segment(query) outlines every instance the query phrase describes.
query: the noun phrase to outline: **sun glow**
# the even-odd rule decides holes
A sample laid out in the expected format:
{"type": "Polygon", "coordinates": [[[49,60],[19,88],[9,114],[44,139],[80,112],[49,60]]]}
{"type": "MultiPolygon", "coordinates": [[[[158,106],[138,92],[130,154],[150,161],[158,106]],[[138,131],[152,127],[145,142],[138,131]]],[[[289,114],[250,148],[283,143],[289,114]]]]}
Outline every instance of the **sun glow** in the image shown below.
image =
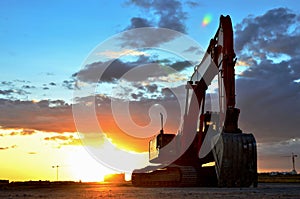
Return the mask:
{"type": "Polygon", "coordinates": [[[98,161],[92,157],[84,147],[73,147],[72,151],[73,152],[69,154],[69,157],[67,161],[70,166],[70,171],[73,178],[79,181],[88,182],[97,182],[102,181],[104,180],[104,176],[108,174],[116,173],[117,172],[113,170],[108,168],[103,165],[98,161]]]}
{"type": "Polygon", "coordinates": [[[114,169],[118,172],[130,172],[134,169],[138,168],[142,168],[148,164],[148,152],[137,152],[134,150],[130,150],[125,144],[119,143],[114,142],[114,138],[109,138],[105,133],[97,140],[99,141],[95,143],[95,137],[91,134],[89,134],[90,137],[85,137],[83,142],[86,146],[87,150],[105,164],[114,169]],[[94,139],[90,139],[93,138],[94,137],[94,139]]]}
{"type": "MultiPolygon", "coordinates": [[[[109,138],[108,139],[104,133],[101,143],[97,143],[83,142],[83,144],[87,144],[85,147],[81,146],[72,147],[68,156],[67,164],[69,165],[71,174],[76,181],[91,182],[99,182],[104,181],[104,176],[111,174],[116,174],[122,172],[122,168],[142,168],[148,161],[148,153],[138,153],[121,148],[113,142],[113,140],[109,138]],[[139,158],[129,161],[126,157],[126,152],[131,154],[135,154],[138,156],[146,157],[144,158],[139,158]],[[105,154],[105,157],[98,154],[105,154]],[[110,162],[100,162],[105,160],[110,162]],[[121,167],[116,166],[116,162],[119,166],[121,167]],[[107,166],[107,165],[111,166],[111,168],[107,166]]],[[[127,170],[125,177],[126,180],[130,180],[131,176],[129,173],[132,172],[127,170]]]]}
{"type": "Polygon", "coordinates": [[[78,140],[79,138],[75,133],[61,133],[34,131],[26,129],[2,129],[0,126],[0,160],[6,160],[1,162],[0,169],[0,173],[1,179],[7,179],[11,181],[44,180],[57,181],[69,181],[98,182],[103,181],[105,175],[117,172],[104,166],[93,158],[81,144],[78,140]],[[10,158],[12,157],[19,157],[17,158],[10,158]]]}

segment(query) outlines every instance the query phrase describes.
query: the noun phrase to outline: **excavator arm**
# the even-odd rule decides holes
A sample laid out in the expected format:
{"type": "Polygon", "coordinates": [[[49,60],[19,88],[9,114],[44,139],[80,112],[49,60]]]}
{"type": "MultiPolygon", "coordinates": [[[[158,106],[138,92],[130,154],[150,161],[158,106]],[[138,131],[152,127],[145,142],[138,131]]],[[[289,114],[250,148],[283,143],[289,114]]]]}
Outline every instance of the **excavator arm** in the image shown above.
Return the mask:
{"type": "Polygon", "coordinates": [[[210,85],[214,77],[218,75],[219,94],[220,118],[220,126],[223,126],[225,132],[232,133],[237,133],[241,131],[238,128],[238,117],[240,110],[235,107],[235,72],[234,68],[236,61],[236,57],[233,46],[233,33],[231,20],[229,16],[220,16],[220,23],[217,31],[213,39],[211,39],[210,43],[202,60],[200,64],[194,68],[195,70],[191,77],[191,82],[195,82],[194,88],[194,92],[198,99],[202,99],[197,103],[202,104],[205,99],[205,95],[203,94],[203,90],[204,86],[202,84],[210,85]],[[202,89],[196,89],[199,85],[202,89]]]}

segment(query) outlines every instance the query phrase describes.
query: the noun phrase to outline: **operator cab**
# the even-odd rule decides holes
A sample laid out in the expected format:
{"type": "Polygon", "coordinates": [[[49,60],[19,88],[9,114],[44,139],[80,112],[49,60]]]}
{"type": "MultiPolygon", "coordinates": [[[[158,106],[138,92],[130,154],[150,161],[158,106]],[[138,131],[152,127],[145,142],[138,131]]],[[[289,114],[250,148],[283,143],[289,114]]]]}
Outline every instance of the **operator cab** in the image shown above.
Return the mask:
{"type": "Polygon", "coordinates": [[[163,117],[162,113],[160,113],[161,119],[161,128],[160,133],[150,140],[149,145],[149,161],[152,163],[161,163],[168,162],[173,155],[175,156],[176,154],[176,146],[175,142],[171,142],[175,137],[177,135],[173,134],[166,134],[164,133],[163,124],[163,117]]]}
{"type": "Polygon", "coordinates": [[[162,130],[161,129],[160,133],[151,140],[150,139],[149,146],[149,161],[152,163],[161,163],[166,162],[169,158],[170,160],[170,155],[174,154],[175,155],[176,153],[175,146],[174,142],[171,143],[175,136],[175,134],[164,134],[162,130]]]}

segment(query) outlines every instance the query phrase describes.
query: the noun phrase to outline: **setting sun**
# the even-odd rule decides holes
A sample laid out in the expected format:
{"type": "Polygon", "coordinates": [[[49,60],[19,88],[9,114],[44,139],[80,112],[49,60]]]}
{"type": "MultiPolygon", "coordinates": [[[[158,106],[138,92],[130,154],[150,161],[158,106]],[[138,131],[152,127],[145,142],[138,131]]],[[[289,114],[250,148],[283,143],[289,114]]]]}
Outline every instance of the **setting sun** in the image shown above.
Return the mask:
{"type": "Polygon", "coordinates": [[[104,180],[104,176],[108,174],[116,173],[117,172],[104,166],[99,162],[92,157],[84,147],[73,147],[70,154],[67,155],[69,156],[66,161],[70,166],[70,170],[71,174],[74,177],[72,178],[78,180],[85,182],[97,182],[102,181],[104,180]]]}
{"type": "Polygon", "coordinates": [[[2,146],[0,153],[1,163],[0,167],[1,177],[11,180],[18,180],[22,181],[27,180],[31,180],[70,181],[81,181],[86,182],[91,181],[96,182],[103,181],[104,175],[117,172],[104,166],[99,162],[95,160],[81,144],[76,133],[48,133],[37,131],[32,131],[21,129],[0,129],[0,143],[2,146]],[[22,165],[22,167],[16,166],[18,165],[22,165]],[[19,157],[17,158],[10,158],[12,157],[19,157]],[[5,154],[4,151],[8,151],[5,154]]]}

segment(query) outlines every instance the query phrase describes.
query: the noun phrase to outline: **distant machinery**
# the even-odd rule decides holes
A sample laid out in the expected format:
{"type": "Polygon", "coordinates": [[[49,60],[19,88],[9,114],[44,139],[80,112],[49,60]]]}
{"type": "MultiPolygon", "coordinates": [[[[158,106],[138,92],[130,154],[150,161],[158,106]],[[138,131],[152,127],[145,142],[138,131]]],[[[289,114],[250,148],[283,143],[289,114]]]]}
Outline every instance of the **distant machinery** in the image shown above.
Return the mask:
{"type": "Polygon", "coordinates": [[[121,183],[126,182],[125,179],[125,174],[123,173],[119,173],[121,174],[109,174],[104,176],[104,182],[117,183],[121,183]]]}
{"type": "Polygon", "coordinates": [[[292,169],[291,174],[297,174],[297,173],[295,165],[295,158],[299,156],[293,153],[291,155],[287,156],[281,156],[284,157],[291,157],[292,161],[292,169]]]}
{"type": "Polygon", "coordinates": [[[296,154],[292,153],[291,158],[292,156],[292,164],[293,168],[292,172],[296,174],[297,174],[297,172],[295,168],[295,158],[298,157],[296,154]]]}

